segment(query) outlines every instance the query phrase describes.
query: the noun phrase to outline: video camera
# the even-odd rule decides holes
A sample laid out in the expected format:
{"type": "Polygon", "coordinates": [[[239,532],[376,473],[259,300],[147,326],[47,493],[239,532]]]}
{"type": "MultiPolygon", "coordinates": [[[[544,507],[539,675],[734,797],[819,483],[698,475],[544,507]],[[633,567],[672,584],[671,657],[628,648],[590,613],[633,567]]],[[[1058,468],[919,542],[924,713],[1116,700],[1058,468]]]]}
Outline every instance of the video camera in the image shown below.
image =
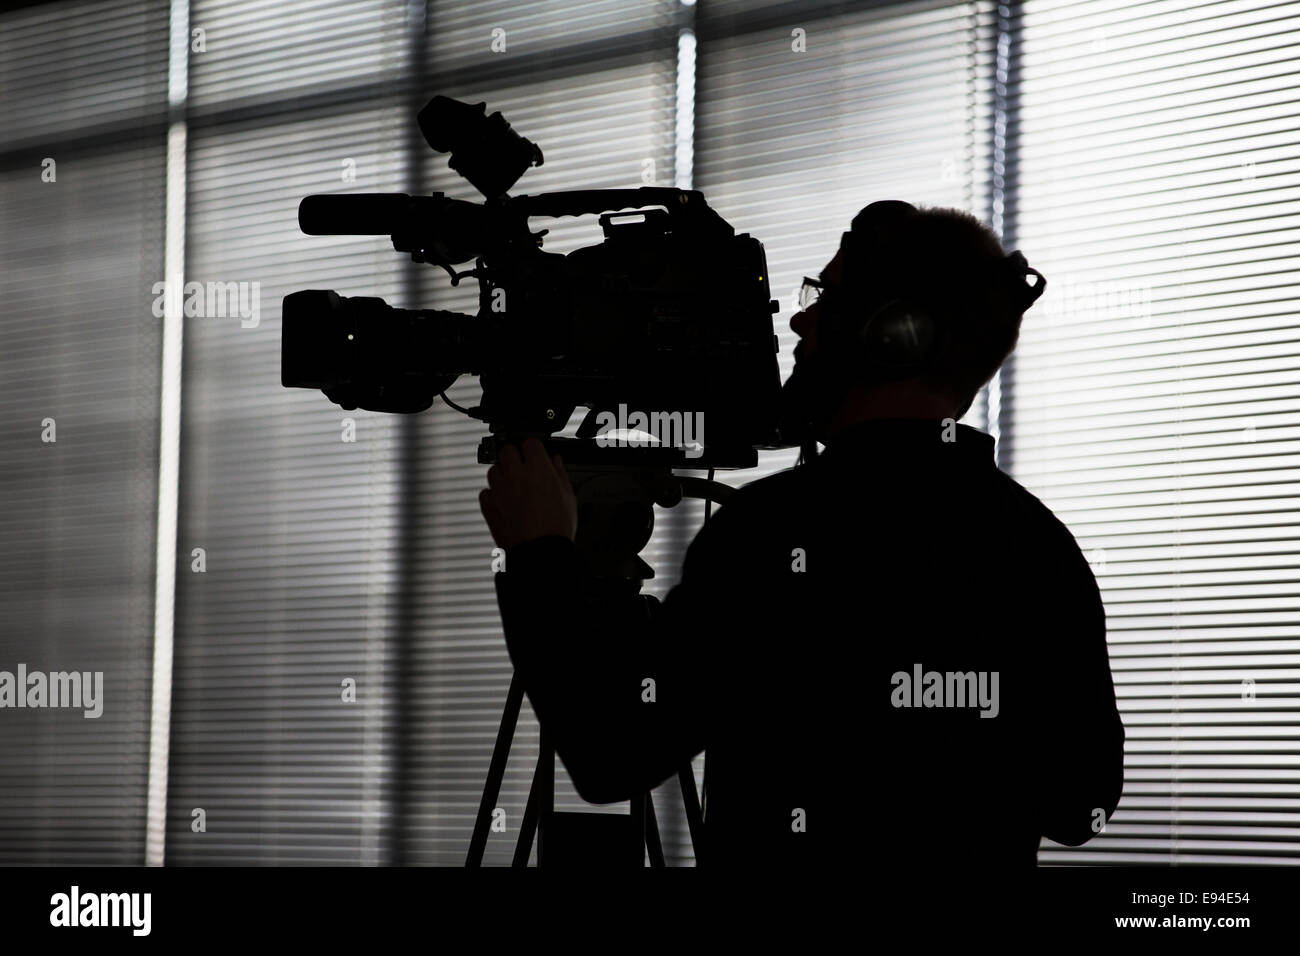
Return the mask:
{"type": "Polygon", "coordinates": [[[479,282],[479,314],[393,308],[376,297],[344,297],[326,289],[294,292],[283,301],[282,385],[318,389],[343,408],[410,413],[425,410],[464,373],[480,377],[482,402],[464,412],[487,423],[491,434],[479,446],[479,462],[493,462],[501,444],[529,435],[547,437],[565,428],[578,405],[590,409],[572,439],[546,438],[569,462],[597,466],[633,463],[696,468],[753,467],[758,447],[782,447],[778,427],[780,391],[769,277],[762,243],[747,234],[739,235],[696,191],[655,187],[572,191],[510,197],[507,192],[530,166],[543,164],[542,150],[512,130],[499,112],[485,115],[485,107],[437,95],[418,113],[419,128],[434,151],[450,153],[449,165],[479,190],[485,202],[400,194],[311,195],[299,204],[299,226],[308,235],[390,235],[395,250],[448,271],[454,285],[470,276],[479,282]],[[597,424],[627,411],[696,417],[708,425],[700,447],[689,450],[675,443],[622,448],[599,440],[597,424]],[[529,218],[598,215],[604,241],[562,255],[542,250],[546,229],[531,231],[529,218]],[[453,266],[474,259],[474,268],[458,273],[453,266]]]}

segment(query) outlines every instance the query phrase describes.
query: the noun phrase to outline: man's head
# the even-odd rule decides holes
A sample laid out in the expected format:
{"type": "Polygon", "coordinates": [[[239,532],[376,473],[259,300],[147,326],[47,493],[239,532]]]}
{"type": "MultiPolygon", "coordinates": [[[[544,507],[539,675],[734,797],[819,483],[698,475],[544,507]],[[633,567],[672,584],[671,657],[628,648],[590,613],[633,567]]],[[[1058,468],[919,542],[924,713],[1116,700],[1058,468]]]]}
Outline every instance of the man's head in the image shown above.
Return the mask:
{"type": "MultiPolygon", "coordinates": [[[[794,316],[790,325],[802,340],[796,350],[796,369],[787,385],[788,400],[810,410],[820,438],[855,419],[875,417],[960,417],[1015,346],[1024,311],[1041,292],[1043,280],[1033,287],[1025,284],[1025,270],[1007,257],[994,232],[970,214],[952,209],[885,203],[864,208],[820,277],[824,290],[819,300],[794,316]],[[934,333],[934,340],[922,350],[924,364],[896,364],[898,357],[871,338],[857,351],[848,348],[872,315],[887,319],[896,314],[929,316],[919,330],[934,333]]],[[[913,331],[910,318],[903,330],[913,331]]]]}

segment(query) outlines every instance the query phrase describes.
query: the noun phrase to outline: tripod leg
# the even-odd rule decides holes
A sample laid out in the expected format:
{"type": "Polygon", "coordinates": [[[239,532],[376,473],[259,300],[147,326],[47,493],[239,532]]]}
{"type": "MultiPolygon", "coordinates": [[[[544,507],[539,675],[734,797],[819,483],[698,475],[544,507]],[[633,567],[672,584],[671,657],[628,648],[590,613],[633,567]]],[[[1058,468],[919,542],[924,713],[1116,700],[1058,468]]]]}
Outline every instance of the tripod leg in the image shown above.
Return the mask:
{"type": "Polygon", "coordinates": [[[549,748],[544,731],[541,736],[541,747],[512,864],[515,867],[526,867],[532,849],[534,836],[537,835],[538,866],[542,866],[543,841],[546,819],[553,810],[554,796],[554,754],[549,748]]]}
{"type": "Polygon", "coordinates": [[[538,782],[541,775],[541,756],[538,767],[535,771],[515,852],[512,863],[513,867],[526,867],[530,856],[535,832],[537,827],[538,807],[538,782]]]}
{"type": "Polygon", "coordinates": [[[649,854],[651,866],[662,868],[666,866],[653,802],[652,793],[647,792],[644,799],[645,803],[644,833],[646,844],[649,854]]]}
{"type": "Polygon", "coordinates": [[[679,772],[678,776],[683,796],[683,800],[697,866],[703,865],[704,857],[703,849],[704,837],[703,819],[692,766],[688,762],[679,772]]]}
{"type": "Polygon", "coordinates": [[[630,815],[636,835],[635,846],[631,850],[634,855],[630,857],[630,861],[635,861],[633,865],[640,867],[644,867],[647,841],[646,824],[646,810],[647,796],[644,792],[630,797],[630,815]]]}
{"type": "Polygon", "coordinates": [[[537,818],[538,827],[537,850],[537,864],[539,868],[543,866],[548,827],[554,810],[554,792],[555,754],[551,746],[549,735],[545,729],[539,728],[539,763],[535,778],[535,786],[539,788],[537,818]]]}
{"type": "Polygon", "coordinates": [[[488,836],[492,812],[497,801],[524,694],[523,686],[516,675],[512,676],[500,726],[471,841],[466,863],[466,867],[480,867],[488,836]]]}

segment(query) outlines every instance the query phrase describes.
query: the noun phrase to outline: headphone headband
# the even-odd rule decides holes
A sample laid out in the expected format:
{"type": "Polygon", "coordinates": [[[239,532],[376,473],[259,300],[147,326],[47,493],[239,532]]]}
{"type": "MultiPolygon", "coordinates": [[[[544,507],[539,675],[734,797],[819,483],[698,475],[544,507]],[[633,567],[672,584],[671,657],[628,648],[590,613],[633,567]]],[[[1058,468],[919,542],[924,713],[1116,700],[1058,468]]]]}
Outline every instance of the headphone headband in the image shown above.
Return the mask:
{"type": "Polygon", "coordinates": [[[850,232],[860,234],[868,233],[871,229],[892,225],[904,218],[917,214],[918,210],[909,203],[898,200],[880,200],[871,203],[860,211],[851,222],[850,232]]]}
{"type": "MultiPolygon", "coordinates": [[[[909,203],[899,200],[878,200],[863,208],[852,220],[850,231],[843,235],[845,248],[856,247],[860,241],[877,252],[889,252],[887,243],[891,230],[904,220],[919,214],[919,210],[909,203]]],[[[1032,306],[1043,293],[1046,285],[1045,277],[1029,265],[1022,252],[1015,250],[1005,255],[999,264],[1006,285],[1010,287],[1015,306],[1022,312],[1032,306]],[[1025,278],[1031,275],[1037,278],[1033,286],[1025,282],[1025,278]]]]}

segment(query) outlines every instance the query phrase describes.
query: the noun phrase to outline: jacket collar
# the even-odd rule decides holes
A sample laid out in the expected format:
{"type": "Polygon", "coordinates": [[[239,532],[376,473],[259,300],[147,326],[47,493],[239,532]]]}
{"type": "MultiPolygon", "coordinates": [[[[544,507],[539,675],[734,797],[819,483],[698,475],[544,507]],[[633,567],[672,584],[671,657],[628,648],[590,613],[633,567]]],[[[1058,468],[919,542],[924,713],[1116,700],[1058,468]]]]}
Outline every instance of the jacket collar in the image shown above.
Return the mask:
{"type": "Polygon", "coordinates": [[[832,436],[821,457],[831,460],[868,454],[878,454],[884,448],[905,450],[910,454],[933,454],[958,457],[988,465],[995,465],[994,453],[995,441],[991,435],[966,425],[938,419],[915,419],[884,418],[864,420],[845,427],[832,436]]]}

